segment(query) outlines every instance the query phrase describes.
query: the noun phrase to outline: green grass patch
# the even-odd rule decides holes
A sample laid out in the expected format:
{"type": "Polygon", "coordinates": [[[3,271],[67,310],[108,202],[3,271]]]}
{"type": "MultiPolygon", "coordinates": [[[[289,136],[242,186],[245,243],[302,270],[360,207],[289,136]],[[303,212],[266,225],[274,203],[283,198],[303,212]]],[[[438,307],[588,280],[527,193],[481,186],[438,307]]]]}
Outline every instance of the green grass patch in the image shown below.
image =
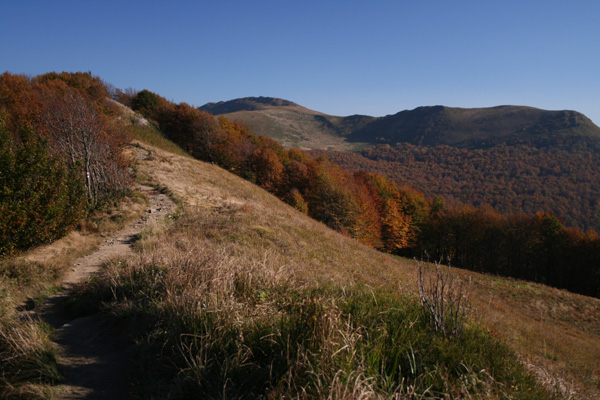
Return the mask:
{"type": "Polygon", "coordinates": [[[142,142],[175,154],[187,157],[191,157],[187,152],[166,137],[157,129],[153,125],[132,124],[128,128],[134,138],[142,142]]]}

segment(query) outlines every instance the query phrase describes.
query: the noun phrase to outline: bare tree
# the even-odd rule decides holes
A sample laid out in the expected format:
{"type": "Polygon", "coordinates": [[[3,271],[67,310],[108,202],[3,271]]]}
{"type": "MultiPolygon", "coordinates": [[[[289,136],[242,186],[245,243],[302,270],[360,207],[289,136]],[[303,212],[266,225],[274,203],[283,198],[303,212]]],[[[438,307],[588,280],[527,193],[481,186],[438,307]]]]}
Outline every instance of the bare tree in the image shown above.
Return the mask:
{"type": "Polygon", "coordinates": [[[70,168],[81,169],[90,203],[95,204],[112,191],[124,189],[128,183],[128,179],[119,149],[124,140],[124,135],[118,132],[110,123],[95,103],[76,90],[63,86],[51,87],[42,88],[42,99],[44,106],[41,121],[44,128],[51,138],[53,147],[63,155],[70,168]]]}

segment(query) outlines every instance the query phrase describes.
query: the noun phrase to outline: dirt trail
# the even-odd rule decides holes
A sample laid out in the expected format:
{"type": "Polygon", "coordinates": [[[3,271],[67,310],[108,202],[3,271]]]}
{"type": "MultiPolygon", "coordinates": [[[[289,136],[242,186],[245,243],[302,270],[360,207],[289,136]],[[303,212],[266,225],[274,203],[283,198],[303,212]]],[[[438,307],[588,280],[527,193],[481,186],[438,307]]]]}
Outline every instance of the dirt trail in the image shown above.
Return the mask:
{"type": "Polygon", "coordinates": [[[146,213],[120,231],[106,238],[101,246],[91,254],[75,261],[73,267],[66,273],[62,283],[65,290],[48,299],[41,308],[40,312],[43,318],[55,329],[57,350],[60,357],[59,364],[64,375],[65,381],[60,393],[60,399],[119,399],[128,398],[131,391],[131,382],[129,378],[129,362],[125,355],[125,349],[116,330],[99,315],[73,319],[69,318],[64,309],[63,304],[74,284],[81,282],[102,268],[102,264],[112,258],[130,256],[135,254],[131,246],[135,236],[145,228],[153,225],[175,211],[176,204],[167,196],[150,187],[140,185],[138,189],[147,194],[151,202],[146,213]]]}

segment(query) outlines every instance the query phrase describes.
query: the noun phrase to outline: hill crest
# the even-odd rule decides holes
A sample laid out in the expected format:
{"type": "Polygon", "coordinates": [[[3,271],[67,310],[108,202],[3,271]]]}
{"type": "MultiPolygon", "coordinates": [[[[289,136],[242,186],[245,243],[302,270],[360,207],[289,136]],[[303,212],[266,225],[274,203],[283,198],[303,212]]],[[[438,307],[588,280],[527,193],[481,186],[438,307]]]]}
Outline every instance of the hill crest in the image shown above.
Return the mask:
{"type": "Polygon", "coordinates": [[[330,115],[308,109],[288,100],[269,97],[248,97],[217,103],[209,103],[199,108],[217,115],[223,115],[247,123],[256,133],[274,138],[287,147],[298,147],[306,149],[354,150],[379,144],[407,143],[428,146],[446,145],[464,148],[488,148],[500,144],[527,144],[536,147],[553,147],[572,146],[574,142],[586,144],[600,142],[600,128],[584,115],[576,111],[568,110],[550,111],[527,106],[503,105],[484,108],[463,108],[440,106],[424,106],[381,117],[358,115],[343,117],[330,115]]]}
{"type": "Polygon", "coordinates": [[[279,98],[259,96],[260,97],[247,97],[235,99],[227,101],[211,102],[199,107],[200,110],[209,112],[216,115],[226,114],[241,111],[252,111],[263,110],[275,107],[302,107],[295,103],[284,99],[279,98]]]}
{"type": "Polygon", "coordinates": [[[363,128],[376,118],[363,115],[354,115],[346,117],[333,116],[306,108],[288,100],[270,97],[246,97],[217,103],[208,103],[198,109],[217,115],[223,115],[232,120],[238,120],[250,126],[255,133],[273,138],[286,147],[294,147],[305,149],[353,150],[362,147],[362,143],[348,143],[345,138],[357,129],[363,128]]]}
{"type": "Polygon", "coordinates": [[[362,129],[356,130],[348,137],[349,141],[376,143],[397,143],[401,142],[427,146],[448,145],[456,147],[477,148],[484,148],[503,143],[508,144],[526,143],[544,147],[551,145],[560,138],[583,138],[600,139],[600,129],[584,115],[578,112],[569,110],[551,111],[525,106],[504,105],[487,108],[455,108],[442,106],[420,107],[380,118],[362,129]]]}

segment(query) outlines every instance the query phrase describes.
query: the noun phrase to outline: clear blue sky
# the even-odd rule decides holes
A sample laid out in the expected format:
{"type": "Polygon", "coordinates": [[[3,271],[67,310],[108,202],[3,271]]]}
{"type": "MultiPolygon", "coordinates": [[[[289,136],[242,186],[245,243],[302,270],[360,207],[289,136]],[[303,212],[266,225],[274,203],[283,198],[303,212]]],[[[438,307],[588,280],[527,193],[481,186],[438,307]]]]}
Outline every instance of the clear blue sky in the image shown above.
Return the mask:
{"type": "Polygon", "coordinates": [[[435,0],[335,1],[260,1],[150,1],[125,0],[115,1],[45,1],[22,0],[4,2],[0,15],[0,71],[35,75],[51,71],[89,71],[120,88],[148,89],[177,102],[184,101],[194,105],[249,96],[269,96],[285,98],[312,109],[335,115],[365,114],[380,116],[424,105],[443,105],[459,107],[481,107],[507,104],[526,105],[547,109],[570,109],[582,112],[600,125],[600,0],[439,1],[435,0]]]}

